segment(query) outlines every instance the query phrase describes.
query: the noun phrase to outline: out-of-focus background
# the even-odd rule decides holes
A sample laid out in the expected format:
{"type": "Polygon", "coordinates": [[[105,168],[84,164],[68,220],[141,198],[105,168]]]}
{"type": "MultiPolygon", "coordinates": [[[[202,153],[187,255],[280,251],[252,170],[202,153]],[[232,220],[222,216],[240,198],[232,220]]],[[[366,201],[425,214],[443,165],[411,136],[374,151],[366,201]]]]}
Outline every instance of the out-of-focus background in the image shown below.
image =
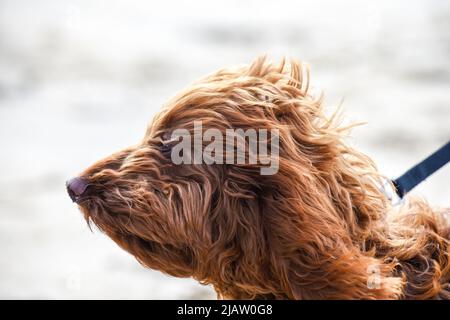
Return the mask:
{"type": "MultiPolygon", "coordinates": [[[[65,180],[79,172],[94,161],[135,142],[143,136],[148,121],[168,98],[195,79],[220,67],[248,63],[258,55],[267,53],[273,60],[285,55],[308,62],[312,69],[312,86],[325,92],[327,104],[331,107],[342,102],[349,121],[368,121],[367,125],[354,130],[351,142],[375,159],[381,172],[395,177],[450,139],[450,2],[445,0],[401,1],[256,1],[166,1],[160,2],[120,0],[48,1],[0,0],[0,298],[143,298],[147,299],[214,298],[213,290],[188,279],[177,279],[143,268],[130,256],[99,232],[90,233],[76,207],[66,195],[65,180]]],[[[413,194],[427,197],[432,204],[450,206],[450,165],[415,189],[413,194]]]]}

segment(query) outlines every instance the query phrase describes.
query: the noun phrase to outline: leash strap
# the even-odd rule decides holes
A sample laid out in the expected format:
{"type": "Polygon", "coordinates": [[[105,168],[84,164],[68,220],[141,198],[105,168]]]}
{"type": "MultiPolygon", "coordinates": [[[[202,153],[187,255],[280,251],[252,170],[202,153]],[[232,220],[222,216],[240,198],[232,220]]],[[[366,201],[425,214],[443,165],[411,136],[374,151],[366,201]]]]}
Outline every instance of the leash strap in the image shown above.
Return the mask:
{"type": "Polygon", "coordinates": [[[450,161],[450,141],[443,146],[432,154],[427,158],[407,171],[400,177],[392,181],[395,187],[397,195],[401,198],[416,186],[450,161]]]}

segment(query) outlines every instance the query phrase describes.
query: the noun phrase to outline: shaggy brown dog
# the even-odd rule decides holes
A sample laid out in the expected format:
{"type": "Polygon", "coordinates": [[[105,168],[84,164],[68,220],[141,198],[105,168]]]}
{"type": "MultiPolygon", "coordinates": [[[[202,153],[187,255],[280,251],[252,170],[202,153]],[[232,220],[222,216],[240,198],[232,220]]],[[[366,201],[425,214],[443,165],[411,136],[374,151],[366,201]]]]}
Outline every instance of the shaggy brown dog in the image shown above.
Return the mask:
{"type": "Polygon", "coordinates": [[[68,184],[69,194],[79,205],[88,222],[94,224],[145,266],[178,277],[193,277],[203,284],[212,284],[220,298],[259,299],[409,299],[450,298],[449,228],[443,210],[434,210],[422,200],[410,199],[406,203],[394,208],[381,189],[383,179],[369,158],[345,144],[343,138],[346,128],[340,127],[334,117],[324,117],[321,98],[315,98],[308,90],[308,75],[297,62],[273,64],[260,57],[250,66],[221,70],[193,84],[170,101],[150,125],[142,141],[95,164],[68,184]],[[204,129],[255,128],[278,129],[280,142],[279,171],[273,175],[260,175],[260,164],[227,164],[173,164],[170,157],[171,143],[167,138],[174,129],[183,128],[193,131],[193,120],[202,120],[204,129]]]}

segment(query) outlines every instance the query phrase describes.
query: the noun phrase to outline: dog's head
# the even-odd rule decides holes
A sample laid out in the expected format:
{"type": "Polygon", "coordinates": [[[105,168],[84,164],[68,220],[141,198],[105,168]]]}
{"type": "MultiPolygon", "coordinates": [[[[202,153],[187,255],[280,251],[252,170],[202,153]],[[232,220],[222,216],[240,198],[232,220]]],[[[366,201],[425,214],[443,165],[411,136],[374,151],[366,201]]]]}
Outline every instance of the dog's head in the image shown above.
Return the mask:
{"type": "Polygon", "coordinates": [[[386,202],[377,187],[375,169],[368,158],[342,143],[342,134],[345,130],[337,125],[334,117],[328,118],[323,114],[321,98],[315,98],[310,94],[308,73],[297,62],[272,64],[261,58],[249,66],[221,70],[193,84],[172,99],[154,119],[141,142],[96,163],[68,184],[70,196],[77,202],[89,223],[93,223],[144,265],[178,277],[193,277],[202,282],[213,284],[220,296],[235,298],[301,298],[392,297],[398,294],[400,285],[397,279],[382,277],[393,268],[361,252],[360,244],[371,246],[369,239],[377,237],[375,225],[385,210],[386,202]],[[368,270],[370,264],[380,268],[381,287],[367,293],[368,270]],[[237,129],[247,132],[256,129],[258,148],[252,149],[249,136],[236,135],[227,141],[227,131],[237,129]],[[205,149],[219,138],[218,134],[225,138],[208,154],[205,149]],[[198,123],[201,125],[201,142],[194,142],[198,123]],[[267,146],[265,161],[261,155],[260,142],[267,146]],[[186,148],[180,149],[181,142],[193,142],[186,148]],[[227,161],[226,157],[231,150],[235,152],[227,161]],[[250,161],[256,151],[257,161],[250,161]],[[271,165],[273,170],[262,174],[271,165]],[[194,160],[201,153],[201,161],[194,160]],[[267,135],[259,134],[263,128],[267,135]],[[351,275],[341,276],[349,270],[351,275]]]}

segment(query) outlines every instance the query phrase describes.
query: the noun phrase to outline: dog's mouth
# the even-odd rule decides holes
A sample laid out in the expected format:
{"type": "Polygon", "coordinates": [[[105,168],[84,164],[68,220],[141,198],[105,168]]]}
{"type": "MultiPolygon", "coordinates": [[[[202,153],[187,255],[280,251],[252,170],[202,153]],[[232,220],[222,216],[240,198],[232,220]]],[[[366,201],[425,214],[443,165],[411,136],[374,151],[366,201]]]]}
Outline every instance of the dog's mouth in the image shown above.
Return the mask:
{"type": "Polygon", "coordinates": [[[98,200],[88,197],[84,197],[77,200],[76,202],[80,211],[82,214],[89,228],[92,232],[92,227],[95,226],[101,230],[108,229],[114,225],[111,220],[112,220],[111,215],[106,212],[104,207],[98,200]]]}
{"type": "Polygon", "coordinates": [[[109,230],[116,229],[120,224],[120,220],[124,215],[128,217],[129,213],[123,213],[128,210],[121,209],[123,206],[117,196],[114,192],[106,192],[102,190],[96,185],[92,183],[82,195],[74,195],[74,200],[87,223],[90,228],[94,225],[103,230],[109,230]]]}

